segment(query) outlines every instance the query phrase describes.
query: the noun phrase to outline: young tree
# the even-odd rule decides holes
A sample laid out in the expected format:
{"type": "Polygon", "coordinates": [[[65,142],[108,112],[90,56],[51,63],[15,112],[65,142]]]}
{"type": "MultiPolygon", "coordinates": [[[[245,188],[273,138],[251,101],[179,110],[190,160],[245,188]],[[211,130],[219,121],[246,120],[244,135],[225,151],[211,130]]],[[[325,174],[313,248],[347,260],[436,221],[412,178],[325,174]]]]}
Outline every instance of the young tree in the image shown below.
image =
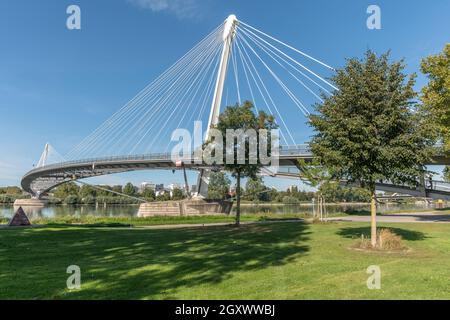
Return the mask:
{"type": "MultiPolygon", "coordinates": [[[[236,130],[242,129],[244,132],[252,129],[256,131],[257,137],[257,143],[256,150],[259,150],[259,144],[261,140],[259,133],[259,129],[264,129],[269,130],[268,139],[268,155],[272,154],[270,148],[271,142],[270,130],[277,128],[273,116],[267,114],[261,111],[256,115],[253,110],[253,103],[249,101],[245,101],[242,105],[229,106],[220,114],[218,123],[215,127],[222,133],[223,141],[223,146],[226,146],[226,136],[228,128],[236,130]]],[[[250,163],[249,158],[250,154],[249,139],[245,140],[244,146],[239,145],[239,139],[235,139],[231,143],[233,148],[234,156],[234,163],[227,163],[226,158],[226,149],[223,150],[224,166],[225,170],[229,171],[237,181],[236,190],[236,225],[240,226],[240,210],[241,188],[241,178],[245,177],[256,178],[256,176],[262,166],[258,152],[256,164],[250,163]],[[237,150],[241,147],[245,149],[245,161],[242,165],[238,163],[237,154],[237,150]]],[[[212,140],[206,143],[214,143],[212,140]]]]}
{"type": "Polygon", "coordinates": [[[229,191],[231,183],[230,179],[228,178],[224,172],[213,172],[210,176],[210,178],[208,188],[208,198],[211,199],[220,200],[225,198],[229,191]]]}
{"type": "Polygon", "coordinates": [[[174,188],[172,194],[172,200],[180,200],[184,198],[183,191],[179,188],[174,188]]]}
{"type": "Polygon", "coordinates": [[[324,193],[323,191],[331,188],[333,184],[340,183],[334,180],[328,169],[323,166],[317,158],[314,158],[311,162],[307,163],[304,159],[298,159],[298,166],[300,170],[300,177],[305,180],[309,181],[312,186],[318,189],[317,196],[317,200],[318,212],[321,222],[323,217],[323,213],[326,212],[325,203],[324,193]]]}
{"type": "Polygon", "coordinates": [[[129,182],[124,186],[123,191],[123,193],[130,196],[134,196],[136,192],[136,190],[133,184],[129,182]]]}
{"type": "Polygon", "coordinates": [[[389,62],[389,52],[378,57],[373,51],[367,51],[364,59],[349,59],[345,67],[336,71],[332,80],[339,89],[332,95],[323,97],[323,103],[316,106],[318,114],[310,116],[310,123],[315,131],[311,146],[313,152],[322,164],[338,179],[358,182],[371,192],[371,244],[376,247],[376,204],[375,183],[379,180],[388,180],[394,183],[417,184],[417,179],[425,173],[424,164],[429,157],[431,147],[433,143],[421,113],[417,112],[417,108],[413,100],[416,96],[414,91],[415,75],[407,77],[403,72],[405,66],[403,61],[389,62]]]}
{"type": "Polygon", "coordinates": [[[152,202],[150,201],[154,201],[156,197],[155,192],[152,188],[146,186],[142,192],[141,196],[146,200],[152,202]]]}
{"type": "Polygon", "coordinates": [[[246,185],[245,190],[245,194],[244,196],[246,200],[253,201],[257,201],[262,200],[266,198],[264,193],[267,189],[263,182],[262,178],[260,177],[255,177],[257,178],[252,178],[248,179],[246,185]]]}

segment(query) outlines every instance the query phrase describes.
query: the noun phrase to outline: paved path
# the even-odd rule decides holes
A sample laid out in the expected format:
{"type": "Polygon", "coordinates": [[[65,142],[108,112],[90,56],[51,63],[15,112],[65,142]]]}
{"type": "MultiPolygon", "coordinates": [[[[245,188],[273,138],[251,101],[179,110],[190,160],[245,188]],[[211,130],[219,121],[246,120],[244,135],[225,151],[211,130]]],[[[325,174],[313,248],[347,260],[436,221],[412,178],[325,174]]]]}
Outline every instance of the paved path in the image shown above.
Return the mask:
{"type": "MultiPolygon", "coordinates": [[[[436,223],[434,222],[443,223],[450,223],[450,214],[438,214],[431,212],[423,212],[419,213],[409,213],[389,214],[377,215],[377,222],[383,222],[404,223],[402,222],[411,223],[436,223]]],[[[336,217],[326,219],[332,221],[343,221],[366,222],[370,222],[370,216],[347,216],[345,217],[336,217]]]]}

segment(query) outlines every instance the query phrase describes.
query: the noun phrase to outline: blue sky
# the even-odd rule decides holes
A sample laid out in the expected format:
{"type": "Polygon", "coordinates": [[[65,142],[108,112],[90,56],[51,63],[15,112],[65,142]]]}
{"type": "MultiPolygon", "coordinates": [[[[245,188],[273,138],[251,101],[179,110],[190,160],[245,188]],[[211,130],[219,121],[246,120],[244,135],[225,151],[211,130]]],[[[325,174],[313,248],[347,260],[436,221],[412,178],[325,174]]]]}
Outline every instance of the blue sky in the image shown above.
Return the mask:
{"type": "MultiPolygon", "coordinates": [[[[147,84],[155,78],[221,22],[231,13],[235,13],[238,18],[308,53],[334,67],[343,66],[346,57],[360,56],[369,48],[381,53],[391,48],[393,59],[405,58],[408,73],[417,72],[421,57],[440,52],[450,37],[450,0],[419,1],[309,0],[276,1],[154,0],[42,0],[38,1],[0,0],[0,185],[19,185],[21,175],[37,162],[45,143],[49,142],[62,154],[66,153],[110,116],[147,84]],[[66,8],[72,4],[79,5],[82,13],[81,30],[67,30],[66,25],[66,8]],[[371,4],[380,5],[382,15],[382,30],[370,30],[366,28],[367,8],[371,4]]],[[[183,181],[181,173],[145,171],[102,178],[95,182],[116,183],[150,181],[167,183],[183,181]]],[[[307,141],[312,132],[300,121],[294,132],[300,140],[307,141]]],[[[298,182],[292,180],[266,179],[267,184],[282,188],[298,182]]],[[[418,91],[427,81],[420,73],[417,82],[418,91]]],[[[195,183],[195,177],[191,174],[189,183],[195,183]]]]}

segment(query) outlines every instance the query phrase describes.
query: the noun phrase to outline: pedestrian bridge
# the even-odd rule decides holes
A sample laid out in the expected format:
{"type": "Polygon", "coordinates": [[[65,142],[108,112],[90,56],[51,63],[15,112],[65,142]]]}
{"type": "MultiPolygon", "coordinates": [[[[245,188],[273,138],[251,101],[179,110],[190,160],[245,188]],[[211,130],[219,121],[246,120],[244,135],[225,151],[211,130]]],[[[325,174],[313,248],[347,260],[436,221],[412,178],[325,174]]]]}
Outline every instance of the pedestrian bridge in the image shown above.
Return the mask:
{"type": "MultiPolygon", "coordinates": [[[[23,189],[36,197],[39,197],[51,189],[63,183],[93,177],[139,170],[177,170],[181,169],[172,159],[171,153],[153,153],[155,154],[125,156],[103,157],[69,161],[40,166],[30,171],[24,175],[21,183],[23,189]]],[[[313,157],[308,145],[285,146],[281,146],[279,153],[279,164],[280,168],[275,172],[271,172],[269,168],[261,170],[264,175],[276,177],[299,178],[299,172],[297,167],[299,158],[309,162],[313,157]]],[[[378,184],[376,189],[384,191],[396,192],[420,196],[424,196],[423,192],[404,186],[398,186],[387,184],[378,184]]],[[[184,159],[183,164],[184,168],[191,170],[221,170],[220,166],[213,166],[205,164],[199,159],[193,158],[184,159]]],[[[434,184],[434,187],[427,191],[427,196],[441,198],[446,195],[450,200],[450,185],[442,182],[434,184]]],[[[449,159],[444,157],[439,156],[434,158],[430,164],[445,164],[449,163],[449,159]]]]}

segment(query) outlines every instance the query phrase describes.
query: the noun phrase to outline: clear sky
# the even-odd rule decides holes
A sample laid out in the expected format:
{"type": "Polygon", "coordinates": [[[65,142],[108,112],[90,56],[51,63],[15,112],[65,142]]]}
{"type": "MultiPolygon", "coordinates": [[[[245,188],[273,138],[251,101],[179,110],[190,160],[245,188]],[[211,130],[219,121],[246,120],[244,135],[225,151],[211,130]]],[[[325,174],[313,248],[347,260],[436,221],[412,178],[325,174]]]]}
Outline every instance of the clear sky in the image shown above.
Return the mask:
{"type": "MultiPolygon", "coordinates": [[[[394,59],[405,58],[408,73],[417,72],[421,58],[439,52],[450,39],[450,0],[398,0],[394,1],[336,0],[294,0],[290,1],[234,0],[221,1],[207,0],[47,0],[34,1],[13,0],[0,0],[0,185],[19,185],[21,176],[37,162],[46,142],[50,142],[61,154],[65,154],[125,103],[232,13],[244,21],[310,54],[335,67],[343,66],[346,57],[360,56],[369,48],[382,53],[390,48],[394,59]],[[71,3],[81,7],[81,30],[67,30],[66,25],[66,9],[71,3]],[[381,9],[382,30],[370,30],[366,27],[367,7],[376,3],[381,9]]],[[[145,171],[102,178],[96,182],[113,183],[151,181],[160,183],[182,182],[182,173],[145,171]]],[[[312,131],[302,124],[292,130],[306,142],[312,131]]],[[[267,184],[283,188],[297,182],[293,180],[266,179],[267,184]]],[[[417,82],[417,91],[427,82],[420,73],[417,82]]],[[[190,183],[195,183],[194,175],[189,175],[190,183]]]]}

